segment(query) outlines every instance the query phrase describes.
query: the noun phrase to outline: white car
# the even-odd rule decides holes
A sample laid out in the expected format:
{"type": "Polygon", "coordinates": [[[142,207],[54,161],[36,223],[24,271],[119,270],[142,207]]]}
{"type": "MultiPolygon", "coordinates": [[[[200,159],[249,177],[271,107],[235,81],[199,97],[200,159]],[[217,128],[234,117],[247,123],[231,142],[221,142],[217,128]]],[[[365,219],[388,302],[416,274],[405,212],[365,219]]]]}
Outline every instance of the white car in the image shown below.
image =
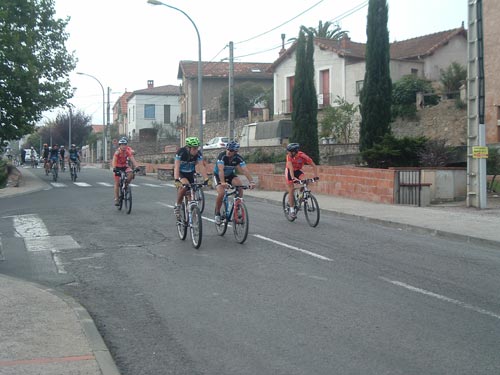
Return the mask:
{"type": "Polygon", "coordinates": [[[204,151],[205,149],[209,149],[224,148],[230,139],[227,137],[216,137],[214,138],[213,138],[204,145],[203,147],[204,151]]]}

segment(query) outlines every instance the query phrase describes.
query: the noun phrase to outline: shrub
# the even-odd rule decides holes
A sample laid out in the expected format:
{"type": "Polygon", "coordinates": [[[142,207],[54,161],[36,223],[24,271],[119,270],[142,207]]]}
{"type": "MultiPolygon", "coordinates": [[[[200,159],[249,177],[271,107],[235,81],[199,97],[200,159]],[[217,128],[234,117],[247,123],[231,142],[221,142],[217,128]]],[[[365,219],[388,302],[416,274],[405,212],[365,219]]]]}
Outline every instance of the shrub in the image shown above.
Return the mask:
{"type": "Polygon", "coordinates": [[[450,147],[446,145],[446,140],[428,140],[418,152],[419,161],[421,166],[430,167],[435,167],[446,166],[450,160],[454,150],[450,147]]]}
{"type": "Polygon", "coordinates": [[[268,153],[259,148],[253,153],[243,156],[247,163],[271,163],[284,162],[286,159],[286,152],[284,149],[282,152],[274,153],[268,153]]]}
{"type": "Polygon", "coordinates": [[[423,137],[414,138],[406,137],[399,139],[395,138],[392,134],[386,134],[379,143],[374,144],[372,148],[366,150],[361,153],[363,160],[366,162],[368,167],[375,168],[404,167],[416,167],[420,166],[419,153],[424,148],[427,138],[423,137]]]}

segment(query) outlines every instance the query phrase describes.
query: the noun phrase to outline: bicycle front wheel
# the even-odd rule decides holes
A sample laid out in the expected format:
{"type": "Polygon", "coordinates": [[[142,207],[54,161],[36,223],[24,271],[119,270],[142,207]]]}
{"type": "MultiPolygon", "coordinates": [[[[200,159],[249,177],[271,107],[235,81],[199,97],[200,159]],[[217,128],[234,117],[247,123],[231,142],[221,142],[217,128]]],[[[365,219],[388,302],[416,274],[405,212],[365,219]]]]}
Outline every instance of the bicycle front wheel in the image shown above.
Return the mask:
{"type": "Polygon", "coordinates": [[[308,223],[311,227],[315,227],[318,225],[320,217],[320,211],[318,203],[316,198],[311,194],[310,194],[308,199],[304,201],[304,212],[306,219],[308,223]]]}
{"type": "Polygon", "coordinates": [[[228,224],[228,222],[226,218],[226,203],[228,202],[223,201],[221,208],[220,215],[221,213],[221,224],[219,224],[215,223],[215,225],[216,231],[219,236],[223,236],[226,232],[228,224]]]}
{"type": "Polygon", "coordinates": [[[200,188],[196,190],[195,195],[195,199],[197,202],[200,213],[203,213],[205,206],[205,200],[204,191],[200,188]]]}
{"type": "Polygon", "coordinates": [[[240,201],[234,205],[233,219],[233,225],[234,235],[237,242],[241,244],[244,243],[248,236],[249,222],[248,212],[245,203],[240,201]]]}
{"type": "Polygon", "coordinates": [[[132,188],[133,187],[129,186],[125,189],[124,190],[124,197],[125,209],[127,214],[130,214],[132,207],[132,188]]]}
{"type": "Polygon", "coordinates": [[[190,231],[193,248],[197,249],[201,246],[202,238],[202,218],[200,210],[198,206],[192,206],[191,211],[191,220],[190,231]]]}
{"type": "Polygon", "coordinates": [[[288,192],[285,192],[283,196],[283,200],[282,203],[284,215],[287,220],[293,222],[296,218],[296,216],[290,216],[290,208],[288,200],[288,192]]]}
{"type": "Polygon", "coordinates": [[[177,232],[181,240],[185,240],[187,233],[186,217],[185,212],[185,204],[186,203],[182,202],[180,208],[179,217],[176,224],[177,228],[177,232]]]}
{"type": "Polygon", "coordinates": [[[58,171],[57,168],[53,168],[53,172],[52,170],[53,176],[53,181],[56,182],[57,182],[58,175],[58,171]]]}

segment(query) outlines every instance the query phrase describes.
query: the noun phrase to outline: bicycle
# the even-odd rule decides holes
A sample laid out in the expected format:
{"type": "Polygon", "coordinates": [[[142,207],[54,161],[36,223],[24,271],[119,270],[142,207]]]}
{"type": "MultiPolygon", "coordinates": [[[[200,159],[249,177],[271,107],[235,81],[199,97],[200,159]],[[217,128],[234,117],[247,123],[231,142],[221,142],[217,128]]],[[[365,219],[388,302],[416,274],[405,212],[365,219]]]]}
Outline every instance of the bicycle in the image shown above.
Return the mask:
{"type": "Polygon", "coordinates": [[[233,186],[228,184],[228,185],[225,191],[221,208],[221,223],[219,224],[215,223],[216,230],[218,235],[223,236],[226,232],[229,222],[233,222],[233,230],[236,241],[241,244],[247,239],[249,227],[249,218],[247,209],[242,197],[240,197],[239,189],[247,189],[250,187],[245,185],[239,186],[233,186]],[[233,197],[232,201],[228,198],[233,197]]]}
{"type": "MultiPolygon", "coordinates": [[[[198,203],[198,206],[200,210],[200,213],[203,213],[205,206],[205,197],[204,192],[202,188],[195,190],[195,199],[198,203]]],[[[194,181],[195,183],[199,183],[199,178],[203,177],[202,176],[201,174],[197,173],[195,173],[194,177],[195,175],[194,181]]]]}
{"type": "MultiPolygon", "coordinates": [[[[317,200],[308,187],[308,184],[315,182],[315,179],[305,179],[294,182],[302,186],[294,189],[294,199],[295,213],[297,214],[303,207],[305,216],[308,223],[311,227],[315,227],[318,225],[320,217],[320,209],[317,200]]],[[[288,192],[285,192],[283,196],[283,202],[282,200],[284,214],[287,219],[292,222],[296,220],[296,216],[291,216],[289,210],[290,208],[288,200],[288,192]]]]}
{"type": "MultiPolygon", "coordinates": [[[[132,188],[127,181],[127,172],[121,169],[119,172],[120,179],[119,186],[119,194],[117,210],[121,211],[123,206],[125,203],[125,210],[127,214],[130,214],[132,209],[132,188]]],[[[131,172],[135,175],[136,171],[134,170],[131,172]]]]}
{"type": "Polygon", "coordinates": [[[177,231],[180,239],[185,240],[187,234],[187,230],[189,227],[191,238],[192,246],[197,249],[201,246],[202,238],[202,218],[201,213],[196,196],[196,191],[201,189],[204,184],[196,183],[184,184],[182,186],[187,189],[183,200],[179,208],[179,216],[176,221],[177,231]]]}
{"type": "Polygon", "coordinates": [[[77,177],[77,162],[75,161],[71,161],[70,159],[69,163],[69,167],[71,176],[71,179],[73,182],[76,181],[77,177]]]}
{"type": "Polygon", "coordinates": [[[60,161],[60,168],[63,173],[65,170],[65,162],[63,158],[61,158],[60,161]]]}
{"type": "Polygon", "coordinates": [[[53,181],[56,182],[57,182],[58,176],[58,163],[56,162],[52,162],[51,170],[52,174],[53,181]]]}

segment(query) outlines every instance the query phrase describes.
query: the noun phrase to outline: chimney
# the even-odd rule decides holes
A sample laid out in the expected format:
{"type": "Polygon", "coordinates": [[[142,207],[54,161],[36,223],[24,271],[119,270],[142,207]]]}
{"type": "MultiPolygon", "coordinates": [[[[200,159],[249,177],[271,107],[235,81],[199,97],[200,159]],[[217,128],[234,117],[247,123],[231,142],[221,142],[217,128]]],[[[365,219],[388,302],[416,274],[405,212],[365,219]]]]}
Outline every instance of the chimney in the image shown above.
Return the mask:
{"type": "Polygon", "coordinates": [[[150,89],[154,87],[154,81],[152,80],[148,80],[147,83],[147,88],[150,89]]]}
{"type": "Polygon", "coordinates": [[[350,42],[350,38],[346,35],[344,35],[341,40],[341,48],[343,49],[347,49],[348,47],[348,43],[350,42]]]}
{"type": "Polygon", "coordinates": [[[284,48],[285,42],[284,43],[285,38],[285,34],[281,34],[282,43],[282,47],[280,51],[279,52],[279,56],[282,56],[286,51],[285,46],[284,48]]]}

